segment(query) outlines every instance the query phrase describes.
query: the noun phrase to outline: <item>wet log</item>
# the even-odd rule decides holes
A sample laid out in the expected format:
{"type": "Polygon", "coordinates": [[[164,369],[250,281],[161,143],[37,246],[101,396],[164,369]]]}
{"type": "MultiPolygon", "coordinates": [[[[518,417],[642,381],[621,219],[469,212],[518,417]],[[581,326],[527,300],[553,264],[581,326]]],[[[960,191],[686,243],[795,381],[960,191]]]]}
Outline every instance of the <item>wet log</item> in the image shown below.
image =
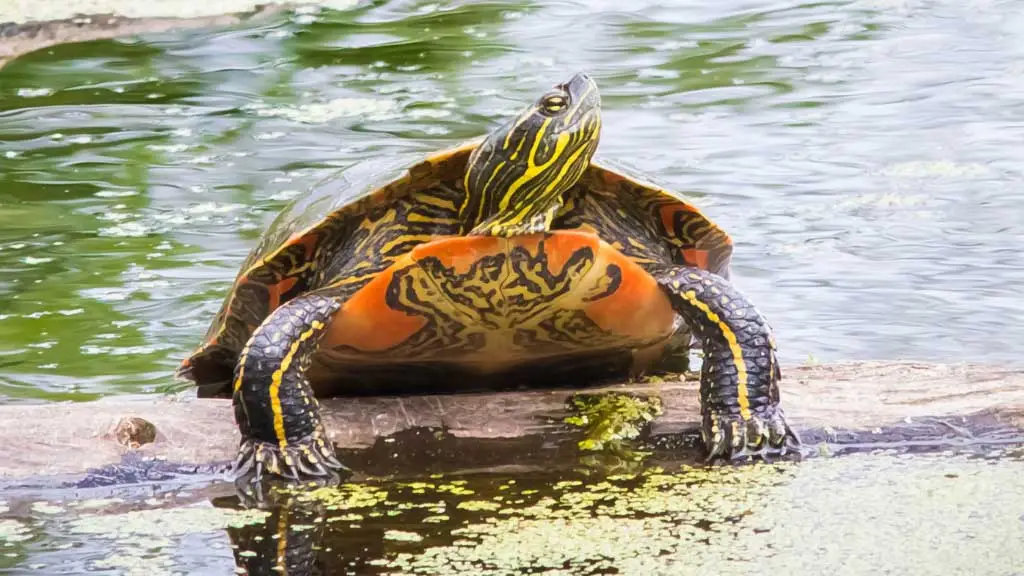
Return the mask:
{"type": "MultiPolygon", "coordinates": [[[[176,396],[115,397],[92,402],[0,406],[0,478],[81,473],[120,462],[127,452],[178,463],[197,464],[231,460],[239,440],[229,400],[195,399],[190,393],[176,396]]],[[[983,418],[1009,428],[1024,429],[1024,370],[965,364],[863,362],[790,368],[783,384],[783,401],[788,417],[798,431],[841,429],[870,431],[884,426],[903,425],[925,418],[950,418],[954,428],[957,417],[983,418]]],[[[580,389],[556,390],[392,397],[331,398],[321,402],[326,424],[334,442],[343,450],[366,448],[383,438],[411,429],[442,428],[457,439],[541,438],[550,441],[572,439],[575,430],[563,422],[568,413],[565,400],[580,389]]],[[[697,382],[678,378],[584,389],[587,394],[610,390],[660,396],[665,412],[651,426],[654,435],[671,434],[695,429],[699,420],[697,382]]]]}
{"type": "Polygon", "coordinates": [[[6,6],[0,1],[0,68],[19,56],[56,45],[192,29],[234,26],[244,21],[265,18],[296,6],[306,4],[325,4],[338,9],[354,5],[356,1],[332,0],[316,0],[300,2],[289,0],[210,0],[190,2],[146,2],[126,3],[120,0],[34,0],[6,6]]]}

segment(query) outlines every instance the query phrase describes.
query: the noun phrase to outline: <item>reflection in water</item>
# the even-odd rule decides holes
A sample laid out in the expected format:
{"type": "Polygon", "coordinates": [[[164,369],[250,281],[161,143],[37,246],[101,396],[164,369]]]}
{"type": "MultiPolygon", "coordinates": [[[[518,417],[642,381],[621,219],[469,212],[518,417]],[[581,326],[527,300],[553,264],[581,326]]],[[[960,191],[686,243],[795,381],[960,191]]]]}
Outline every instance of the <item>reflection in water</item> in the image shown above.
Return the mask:
{"type": "MultiPolygon", "coordinates": [[[[935,552],[956,541],[966,556],[992,546],[1010,545],[1022,532],[1016,513],[986,504],[1008,488],[985,483],[997,481],[1020,485],[1020,450],[988,446],[960,455],[917,454],[912,459],[890,452],[746,466],[699,467],[656,454],[643,470],[613,473],[580,465],[559,469],[520,469],[513,475],[495,471],[404,479],[390,475],[335,487],[279,495],[265,522],[228,528],[236,564],[250,574],[521,574],[557,574],[748,573],[753,567],[783,573],[816,573],[827,566],[862,573],[906,567],[916,574],[948,574],[970,564],[935,552]],[[829,547],[827,554],[807,554],[807,547],[829,547]],[[961,542],[964,530],[975,536],[961,542]]],[[[991,575],[1019,560],[1019,553],[1001,547],[1007,553],[984,568],[991,575]]],[[[228,509],[240,506],[235,498],[219,498],[214,505],[228,509]]],[[[394,443],[392,449],[401,453],[406,444],[394,443]]]]}
{"type": "MultiPolygon", "coordinates": [[[[323,506],[316,503],[286,503],[274,509],[262,524],[241,527],[231,531],[232,545],[236,564],[245,574],[256,576],[280,574],[311,575],[324,573],[317,559],[317,552],[323,549],[323,536],[325,521],[323,514],[323,506]]],[[[230,499],[213,502],[220,506],[231,505],[230,499]]]]}

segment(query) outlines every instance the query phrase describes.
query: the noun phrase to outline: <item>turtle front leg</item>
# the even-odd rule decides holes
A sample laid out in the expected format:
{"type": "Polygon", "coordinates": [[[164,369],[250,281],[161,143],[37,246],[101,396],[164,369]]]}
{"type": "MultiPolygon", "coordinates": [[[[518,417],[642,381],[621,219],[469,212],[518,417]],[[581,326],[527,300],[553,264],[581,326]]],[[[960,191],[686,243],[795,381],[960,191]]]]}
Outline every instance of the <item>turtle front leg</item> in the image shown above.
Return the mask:
{"type": "Polygon", "coordinates": [[[676,312],[684,318],[702,343],[704,354],[700,388],[702,411],[702,436],[710,460],[718,458],[733,459],[751,456],[781,455],[799,446],[799,438],[786,421],[779,403],[779,382],[781,374],[776,357],[775,342],[768,323],[751,302],[724,278],[701,269],[682,266],[662,265],[649,269],[668,296],[676,312]]]}
{"type": "Polygon", "coordinates": [[[236,482],[259,484],[265,474],[292,480],[306,480],[336,476],[335,471],[346,469],[336,458],[332,444],[326,434],[319,412],[319,405],[307,380],[305,373],[333,315],[341,307],[336,299],[313,293],[295,298],[271,313],[254,332],[241,354],[235,370],[233,385],[233,402],[235,415],[242,437],[235,465],[236,482]]]}

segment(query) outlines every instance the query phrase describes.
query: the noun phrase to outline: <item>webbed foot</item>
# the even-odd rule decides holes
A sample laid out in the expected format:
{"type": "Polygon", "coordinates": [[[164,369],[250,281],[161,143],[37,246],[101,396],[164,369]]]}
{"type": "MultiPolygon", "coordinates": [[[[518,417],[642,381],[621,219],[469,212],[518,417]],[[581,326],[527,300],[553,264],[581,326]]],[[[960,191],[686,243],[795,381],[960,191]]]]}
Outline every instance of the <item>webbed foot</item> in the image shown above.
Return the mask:
{"type": "Polygon", "coordinates": [[[241,444],[232,470],[236,485],[258,487],[268,478],[279,478],[289,482],[304,482],[333,483],[339,480],[342,474],[350,470],[335,457],[333,447],[319,430],[302,439],[287,442],[285,446],[252,438],[244,439],[241,444]]]}
{"type": "Polygon", "coordinates": [[[240,488],[259,488],[264,480],[280,479],[289,483],[338,479],[338,471],[347,470],[337,459],[322,422],[318,403],[305,375],[322,336],[340,305],[334,298],[315,293],[310,293],[292,300],[274,311],[254,332],[241,354],[235,373],[233,402],[236,420],[243,438],[235,463],[236,485],[240,488]]]}
{"type": "Polygon", "coordinates": [[[788,424],[781,409],[776,406],[769,406],[757,414],[753,414],[746,420],[739,414],[724,414],[710,411],[704,415],[701,435],[708,453],[707,460],[710,462],[718,459],[735,460],[752,457],[764,459],[799,452],[800,439],[794,430],[788,424]]]}
{"type": "Polygon", "coordinates": [[[724,278],[701,269],[676,266],[652,266],[651,270],[667,294],[676,312],[682,316],[702,342],[704,357],[701,373],[702,437],[708,452],[708,460],[780,456],[796,450],[801,441],[786,421],[780,406],[779,383],[782,377],[776,354],[775,341],[768,323],[748,299],[724,278]]]}

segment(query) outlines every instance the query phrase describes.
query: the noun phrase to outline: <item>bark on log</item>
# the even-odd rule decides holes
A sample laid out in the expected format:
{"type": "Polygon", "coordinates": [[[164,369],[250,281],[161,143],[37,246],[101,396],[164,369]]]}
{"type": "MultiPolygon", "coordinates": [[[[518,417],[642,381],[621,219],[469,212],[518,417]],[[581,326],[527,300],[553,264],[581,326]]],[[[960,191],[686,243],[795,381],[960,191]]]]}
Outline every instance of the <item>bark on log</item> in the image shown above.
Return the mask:
{"type": "MultiPolygon", "coordinates": [[[[0,477],[8,479],[27,476],[84,473],[90,469],[118,463],[128,450],[174,462],[197,464],[231,460],[239,440],[229,401],[147,395],[143,397],[114,397],[94,402],[0,406],[0,477]],[[152,431],[138,422],[139,418],[156,426],[156,440],[133,450],[133,435],[152,436],[152,431]]],[[[832,428],[870,430],[926,417],[983,416],[1009,427],[1024,429],[1024,371],[982,365],[868,362],[792,368],[786,372],[782,390],[785,412],[797,430],[832,428]]],[[[335,443],[345,449],[368,447],[378,439],[415,427],[445,428],[456,437],[470,439],[514,438],[537,435],[555,440],[570,438],[573,430],[561,422],[567,414],[565,400],[580,389],[394,397],[333,398],[321,401],[326,424],[335,443]]],[[[662,382],[586,388],[586,392],[613,390],[661,396],[665,412],[653,424],[652,433],[667,434],[695,428],[700,418],[696,382],[677,379],[662,382]]]]}

